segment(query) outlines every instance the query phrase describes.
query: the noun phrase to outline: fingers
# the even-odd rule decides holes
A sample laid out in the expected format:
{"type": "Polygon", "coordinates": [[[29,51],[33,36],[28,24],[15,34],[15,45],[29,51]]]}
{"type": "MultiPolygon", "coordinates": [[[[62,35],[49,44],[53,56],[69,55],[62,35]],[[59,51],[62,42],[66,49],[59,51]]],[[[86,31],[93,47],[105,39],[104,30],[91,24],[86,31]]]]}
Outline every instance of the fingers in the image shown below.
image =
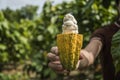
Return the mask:
{"type": "Polygon", "coordinates": [[[48,53],[47,56],[50,61],[58,61],[59,60],[59,56],[56,56],[56,55],[52,53],[48,53]]]}
{"type": "Polygon", "coordinates": [[[51,48],[51,52],[57,55],[58,55],[58,47],[56,46],[51,48]]]}
{"type": "Polygon", "coordinates": [[[53,61],[55,62],[50,62],[48,65],[50,68],[56,71],[63,71],[64,70],[60,62],[61,61],[53,61]]]}
{"type": "Polygon", "coordinates": [[[51,50],[51,52],[47,54],[47,56],[50,61],[48,65],[49,67],[57,73],[60,74],[68,73],[68,71],[64,69],[60,62],[59,56],[57,55],[59,55],[58,52],[58,47],[52,47],[51,50]]]}
{"type": "Polygon", "coordinates": [[[55,62],[50,62],[48,65],[51,69],[55,71],[56,73],[61,74],[69,73],[69,71],[65,70],[62,66],[60,62],[61,61],[53,61],[55,62]]]}

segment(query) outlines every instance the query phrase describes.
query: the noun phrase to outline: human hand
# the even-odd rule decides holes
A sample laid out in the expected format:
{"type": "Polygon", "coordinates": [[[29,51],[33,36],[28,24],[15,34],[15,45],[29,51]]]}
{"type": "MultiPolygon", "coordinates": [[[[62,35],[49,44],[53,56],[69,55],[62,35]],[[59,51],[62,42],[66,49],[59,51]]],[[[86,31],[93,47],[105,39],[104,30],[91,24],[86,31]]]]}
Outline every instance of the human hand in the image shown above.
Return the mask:
{"type": "MultiPolygon", "coordinates": [[[[50,61],[48,64],[49,67],[57,73],[64,74],[62,73],[66,73],[70,72],[63,68],[63,67],[60,61],[59,56],[58,47],[52,47],[51,50],[50,54],[49,52],[47,56],[50,61]]],[[[80,58],[77,65],[77,69],[81,70],[82,69],[83,69],[88,66],[88,60],[85,56],[84,54],[86,54],[86,51],[82,49],[80,53],[80,58]]]]}
{"type": "Polygon", "coordinates": [[[50,61],[48,64],[49,67],[57,73],[60,74],[68,73],[69,72],[65,69],[63,67],[61,63],[59,58],[58,47],[52,47],[51,50],[50,54],[49,52],[47,56],[50,61]]]}

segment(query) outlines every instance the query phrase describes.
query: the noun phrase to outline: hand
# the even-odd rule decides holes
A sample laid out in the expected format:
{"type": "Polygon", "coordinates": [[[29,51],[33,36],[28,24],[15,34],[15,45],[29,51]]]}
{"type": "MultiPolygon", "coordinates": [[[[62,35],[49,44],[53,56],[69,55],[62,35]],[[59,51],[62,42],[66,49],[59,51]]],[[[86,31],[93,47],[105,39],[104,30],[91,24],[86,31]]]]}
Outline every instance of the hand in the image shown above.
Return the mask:
{"type": "MultiPolygon", "coordinates": [[[[48,65],[51,69],[52,69],[57,73],[63,73],[61,74],[66,73],[67,73],[69,72],[65,69],[63,67],[60,62],[59,56],[58,49],[57,47],[52,47],[51,50],[50,54],[49,52],[47,56],[50,61],[48,65]]],[[[91,58],[91,54],[89,54],[86,50],[82,49],[80,53],[80,57],[79,61],[77,65],[77,69],[81,70],[87,67],[89,63],[90,60],[91,62],[91,60],[90,56],[91,58]],[[88,59],[89,57],[90,59],[88,59]]]]}
{"type": "Polygon", "coordinates": [[[52,47],[51,50],[50,54],[49,52],[47,56],[50,61],[48,65],[48,66],[52,69],[57,73],[63,74],[64,73],[68,73],[68,71],[64,69],[60,62],[58,51],[58,48],[56,47],[52,47]]]}

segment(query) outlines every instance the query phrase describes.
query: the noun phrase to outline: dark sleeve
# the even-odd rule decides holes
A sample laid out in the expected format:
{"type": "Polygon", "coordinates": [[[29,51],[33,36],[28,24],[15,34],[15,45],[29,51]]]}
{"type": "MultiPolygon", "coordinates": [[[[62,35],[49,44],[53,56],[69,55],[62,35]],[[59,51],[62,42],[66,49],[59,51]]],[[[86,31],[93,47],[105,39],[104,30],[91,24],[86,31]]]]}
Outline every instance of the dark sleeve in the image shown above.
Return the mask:
{"type": "Polygon", "coordinates": [[[98,29],[92,34],[91,38],[96,37],[100,37],[103,43],[106,41],[103,39],[110,39],[111,40],[113,36],[119,29],[119,27],[118,27],[114,24],[110,24],[112,25],[108,25],[98,29]]]}
{"type": "Polygon", "coordinates": [[[114,24],[110,24],[112,25],[108,25],[98,29],[92,34],[91,39],[95,37],[97,37],[101,38],[101,41],[103,45],[101,51],[100,55],[100,59],[102,67],[103,75],[104,80],[114,80],[115,74],[115,70],[112,57],[111,52],[111,43],[113,35],[120,29],[114,24]]]}

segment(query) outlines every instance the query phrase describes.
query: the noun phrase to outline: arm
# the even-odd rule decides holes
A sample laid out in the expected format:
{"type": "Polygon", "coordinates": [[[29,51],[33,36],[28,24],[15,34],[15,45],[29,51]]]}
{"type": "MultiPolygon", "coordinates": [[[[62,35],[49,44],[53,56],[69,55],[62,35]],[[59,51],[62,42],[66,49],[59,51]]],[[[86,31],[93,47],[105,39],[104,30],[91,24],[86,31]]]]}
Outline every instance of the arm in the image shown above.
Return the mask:
{"type": "Polygon", "coordinates": [[[102,47],[102,43],[100,38],[96,37],[93,37],[90,41],[88,45],[82,50],[81,49],[81,53],[80,53],[82,58],[84,59],[80,60],[79,67],[78,69],[81,69],[86,67],[92,64],[93,64],[93,63],[95,59],[98,55],[100,52],[102,47]]]}
{"type": "MultiPolygon", "coordinates": [[[[110,47],[110,43],[113,35],[119,30],[120,26],[120,22],[115,22],[114,24],[108,25],[104,27],[98,29],[93,33],[91,37],[92,37],[88,45],[82,50],[81,49],[81,53],[80,53],[83,58],[79,63],[79,68],[83,68],[88,66],[92,64],[93,64],[93,63],[95,59],[98,55],[103,47],[104,47],[104,50],[106,46],[108,47],[106,48],[110,47]],[[108,44],[106,45],[104,44],[108,44]]],[[[102,54],[104,55],[106,54],[102,54]]],[[[103,57],[105,56],[101,56],[103,57]]]]}
{"type": "MultiPolygon", "coordinates": [[[[85,48],[81,50],[80,55],[82,58],[81,60],[80,58],[78,65],[78,69],[82,69],[92,64],[93,64],[93,63],[95,59],[98,55],[102,47],[102,43],[100,39],[101,38],[95,37],[91,38],[91,39],[89,43],[85,48]]],[[[55,55],[58,55],[58,48],[57,47],[53,47],[51,50],[52,53],[49,53],[48,56],[49,60],[51,60],[51,63],[50,61],[49,66],[54,70],[58,72],[56,73],[61,73],[59,72],[63,73],[63,69],[60,63],[59,64],[59,60],[58,56],[55,55]],[[53,53],[55,54],[52,54],[53,53]]]]}

